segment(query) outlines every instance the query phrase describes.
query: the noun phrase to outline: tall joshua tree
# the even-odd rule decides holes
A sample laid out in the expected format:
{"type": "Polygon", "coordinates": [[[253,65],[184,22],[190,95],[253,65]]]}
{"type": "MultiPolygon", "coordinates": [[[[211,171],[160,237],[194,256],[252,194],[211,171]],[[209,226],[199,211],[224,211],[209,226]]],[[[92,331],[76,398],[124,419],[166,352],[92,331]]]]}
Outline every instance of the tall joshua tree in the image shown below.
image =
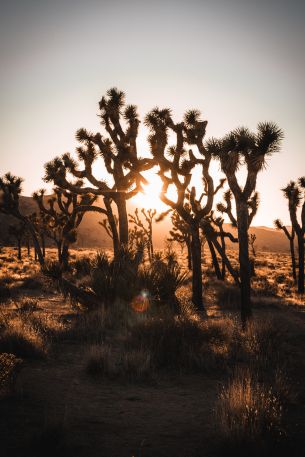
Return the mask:
{"type": "Polygon", "coordinates": [[[202,275],[200,229],[200,221],[211,212],[215,193],[222,186],[224,181],[215,190],[213,180],[209,171],[212,155],[203,145],[207,122],[200,119],[200,112],[196,110],[189,111],[185,114],[183,122],[174,123],[169,109],[161,109],[155,108],[145,116],[145,123],[150,131],[148,139],[153,157],[159,168],[158,173],[163,182],[162,191],[160,197],[163,202],[178,213],[181,218],[188,224],[191,235],[191,249],[193,266],[192,275],[192,300],[198,310],[204,311],[204,307],[202,295],[202,275]],[[204,193],[197,199],[195,186],[188,189],[191,183],[192,171],[197,164],[201,167],[204,187],[204,193]],[[195,145],[200,154],[200,158],[196,157],[192,150],[186,151],[185,145],[195,145]],[[174,186],[177,193],[176,199],[171,199],[168,195],[169,186],[174,186]],[[175,138],[175,145],[168,148],[168,136],[170,132],[175,138]]]}
{"type": "Polygon", "coordinates": [[[133,197],[142,189],[142,184],[148,183],[141,173],[153,166],[151,159],[139,158],[137,148],[137,142],[139,119],[136,106],[132,105],[126,105],[124,93],[115,88],[111,88],[99,103],[101,123],[108,136],[103,136],[99,133],[92,133],[82,128],[77,131],[76,138],[82,145],[77,148],[78,162],[73,159],[70,154],[64,154],[61,158],[56,158],[45,166],[46,171],[45,180],[52,181],[59,187],[81,194],[92,194],[110,198],[117,207],[119,223],[119,242],[126,245],[128,241],[128,218],[126,206],[127,200],[133,197]],[[105,180],[99,179],[94,175],[93,164],[98,157],[102,158],[106,170],[112,183],[108,185],[105,180]],[[80,181],[75,181],[69,178],[69,173],[80,181]],[[88,181],[88,185],[84,185],[84,179],[88,181]]]}
{"type": "Polygon", "coordinates": [[[231,132],[222,139],[218,140],[212,139],[207,142],[206,147],[211,153],[220,160],[221,167],[227,178],[230,190],[234,196],[236,207],[236,218],[235,222],[237,226],[239,243],[239,254],[241,289],[241,318],[244,327],[252,314],[250,293],[251,295],[251,269],[249,253],[248,230],[252,220],[251,199],[255,197],[257,175],[266,166],[266,158],[279,150],[281,141],[283,137],[283,133],[275,123],[259,123],[257,129],[256,133],[250,131],[246,128],[239,128],[231,132]],[[246,180],[243,187],[238,181],[237,171],[243,164],[246,169],[246,180]]]}
{"type": "Polygon", "coordinates": [[[92,206],[97,197],[89,194],[82,195],[79,200],[77,194],[57,188],[54,188],[54,195],[45,202],[45,191],[41,190],[33,194],[33,198],[38,204],[41,216],[45,223],[47,236],[53,239],[57,245],[58,253],[58,261],[67,269],[69,254],[69,246],[76,241],[77,236],[76,231],[82,220],[86,210],[92,210],[92,206]]]}
{"type": "Polygon", "coordinates": [[[292,274],[295,285],[297,282],[296,264],[295,253],[294,243],[295,235],[295,231],[293,227],[291,227],[291,231],[290,232],[280,219],[276,219],[274,222],[275,229],[282,230],[289,241],[290,248],[291,262],[292,274]]]}
{"type": "Polygon", "coordinates": [[[22,189],[22,178],[14,176],[8,172],[7,174],[0,178],[0,212],[14,216],[18,220],[27,227],[32,237],[33,241],[38,257],[40,264],[43,265],[44,263],[44,258],[40,246],[36,231],[30,217],[22,214],[19,207],[20,196],[22,189]]]}
{"type": "Polygon", "coordinates": [[[288,201],[289,212],[293,230],[295,231],[297,237],[298,243],[298,292],[304,294],[304,250],[305,222],[305,177],[300,177],[297,183],[295,181],[291,181],[286,187],[282,189],[285,197],[288,201]],[[301,206],[300,223],[298,220],[297,210],[301,206]]]}

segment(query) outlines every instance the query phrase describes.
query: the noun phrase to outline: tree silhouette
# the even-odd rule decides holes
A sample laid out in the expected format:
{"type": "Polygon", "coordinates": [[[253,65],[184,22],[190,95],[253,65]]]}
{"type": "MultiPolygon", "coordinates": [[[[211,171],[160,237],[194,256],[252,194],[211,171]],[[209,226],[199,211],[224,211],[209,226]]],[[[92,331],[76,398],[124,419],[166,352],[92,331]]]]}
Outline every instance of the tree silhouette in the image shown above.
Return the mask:
{"type": "Polygon", "coordinates": [[[295,232],[293,227],[291,227],[291,231],[289,232],[287,228],[283,224],[281,220],[277,218],[274,222],[275,229],[282,230],[289,241],[290,248],[291,262],[292,274],[295,285],[297,282],[296,263],[295,254],[294,242],[295,236],[295,232]]]}
{"type": "Polygon", "coordinates": [[[54,195],[49,198],[45,202],[45,192],[43,189],[33,194],[33,198],[37,202],[46,231],[47,236],[52,239],[56,244],[58,252],[58,259],[60,263],[65,269],[68,267],[69,247],[71,244],[76,242],[77,236],[76,230],[80,224],[86,211],[93,210],[92,206],[96,199],[96,196],[88,194],[82,195],[80,199],[75,193],[57,188],[54,188],[54,195]]]}
{"type": "Polygon", "coordinates": [[[37,236],[35,228],[32,222],[30,217],[23,215],[20,211],[19,205],[20,201],[20,196],[22,189],[22,178],[14,176],[9,173],[0,178],[0,212],[14,216],[17,219],[26,226],[32,236],[33,242],[38,256],[38,260],[42,266],[44,264],[44,260],[43,256],[37,236]]]}
{"type": "Polygon", "coordinates": [[[111,202],[112,203],[111,199],[107,197],[104,197],[103,199],[106,211],[106,215],[108,216],[101,221],[99,223],[104,229],[109,237],[112,239],[114,255],[114,258],[118,258],[120,247],[118,231],[117,226],[118,228],[118,219],[116,215],[113,213],[111,202]]]}
{"type": "Polygon", "coordinates": [[[135,215],[129,214],[129,222],[134,224],[133,234],[134,233],[133,237],[136,236],[136,238],[140,236],[145,243],[147,247],[148,255],[150,262],[152,259],[154,254],[153,241],[153,221],[156,214],[156,209],[151,209],[145,210],[145,208],[141,208],[141,212],[144,217],[145,224],[139,215],[139,211],[136,207],[134,214],[135,215]]]}
{"type": "Polygon", "coordinates": [[[26,227],[24,222],[20,222],[20,223],[13,225],[9,225],[9,229],[8,227],[9,234],[15,238],[17,242],[18,252],[18,259],[21,260],[22,258],[22,241],[25,235],[25,233],[26,227]]]}
{"type": "Polygon", "coordinates": [[[190,231],[189,226],[179,215],[178,211],[173,211],[171,215],[172,228],[169,233],[171,235],[168,239],[169,243],[174,241],[178,243],[182,246],[186,245],[187,249],[187,255],[188,269],[192,271],[192,266],[191,243],[191,235],[190,231]]]}
{"type": "Polygon", "coordinates": [[[201,258],[200,221],[211,212],[215,193],[223,185],[224,179],[215,190],[213,180],[209,171],[212,155],[203,145],[207,122],[200,119],[200,112],[196,110],[187,111],[182,122],[175,124],[172,118],[170,109],[155,108],[145,116],[145,124],[149,129],[150,133],[148,139],[153,157],[159,168],[158,172],[163,184],[160,197],[163,202],[178,213],[181,218],[188,224],[191,235],[191,249],[193,266],[192,273],[192,300],[198,310],[205,311],[202,297],[202,273],[201,258]],[[201,166],[204,191],[197,200],[195,187],[188,188],[191,182],[192,172],[196,165],[201,166]],[[184,145],[196,145],[201,157],[197,159],[192,150],[186,151],[184,145]],[[170,199],[167,192],[170,186],[174,186],[177,192],[176,200],[170,199]],[[168,147],[168,138],[170,132],[175,138],[175,146],[168,147]]]}
{"type": "MultiPolygon", "coordinates": [[[[109,136],[105,137],[98,133],[94,134],[82,128],[77,131],[76,138],[82,144],[77,149],[78,161],[83,164],[83,168],[67,153],[60,158],[56,158],[45,166],[45,180],[54,182],[57,186],[79,194],[89,194],[100,195],[110,199],[116,204],[119,222],[119,244],[128,245],[128,220],[126,202],[142,190],[142,185],[147,184],[147,180],[142,176],[142,172],[149,169],[153,166],[152,160],[138,157],[137,142],[139,120],[136,105],[126,105],[124,93],[115,88],[111,88],[99,103],[101,123],[109,136]],[[105,180],[98,179],[93,173],[93,164],[98,157],[102,158],[106,170],[113,183],[108,185],[105,180]],[[78,181],[71,180],[67,174],[71,173],[78,181]],[[88,186],[83,182],[84,178],[89,182],[88,186]]],[[[109,221],[110,225],[114,221],[109,221]]]]}
{"type": "Polygon", "coordinates": [[[305,224],[305,177],[300,177],[297,183],[295,181],[291,181],[286,187],[282,189],[284,196],[288,201],[289,212],[293,230],[295,231],[297,237],[298,243],[298,292],[304,294],[304,246],[305,224]],[[301,205],[300,223],[298,220],[297,210],[301,205]]]}
{"type": "Polygon", "coordinates": [[[222,139],[218,140],[213,138],[206,143],[206,149],[212,154],[219,159],[222,171],[226,175],[230,190],[235,199],[236,209],[236,218],[234,222],[237,226],[239,243],[239,255],[241,287],[241,318],[244,327],[252,314],[250,293],[251,295],[251,285],[250,281],[251,273],[249,254],[248,229],[256,212],[255,207],[257,203],[255,196],[256,183],[258,173],[266,166],[266,158],[279,150],[281,141],[283,137],[282,131],[273,123],[258,123],[257,132],[254,133],[243,127],[237,129],[231,132],[222,139]],[[237,172],[243,164],[246,169],[246,180],[243,187],[238,181],[237,172]]]}

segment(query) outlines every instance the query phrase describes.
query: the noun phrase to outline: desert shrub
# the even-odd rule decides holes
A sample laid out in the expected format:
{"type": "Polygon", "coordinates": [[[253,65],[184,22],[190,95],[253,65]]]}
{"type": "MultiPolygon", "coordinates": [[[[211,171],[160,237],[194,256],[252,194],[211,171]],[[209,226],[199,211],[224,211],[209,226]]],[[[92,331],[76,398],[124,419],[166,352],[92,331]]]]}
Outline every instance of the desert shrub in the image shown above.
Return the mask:
{"type": "Polygon", "coordinates": [[[119,363],[119,371],[121,376],[125,379],[127,378],[130,381],[144,381],[150,379],[154,373],[154,369],[152,361],[150,352],[146,351],[142,349],[136,349],[134,350],[127,351],[122,354],[119,363]]]}
{"type": "Polygon", "coordinates": [[[275,296],[276,296],[278,292],[278,286],[276,282],[270,282],[266,276],[257,276],[253,282],[254,287],[253,290],[257,296],[258,295],[275,296]]]}
{"type": "Polygon", "coordinates": [[[77,259],[72,263],[71,262],[71,267],[75,269],[76,276],[80,277],[83,276],[89,275],[92,269],[92,262],[90,258],[91,257],[85,256],[84,257],[77,259]]]}
{"type": "Polygon", "coordinates": [[[225,446],[222,451],[222,455],[259,455],[259,452],[270,451],[270,446],[279,441],[282,435],[282,407],[280,399],[276,396],[272,388],[259,382],[250,370],[240,370],[232,377],[227,386],[223,388],[220,394],[216,410],[216,415],[217,427],[220,439],[225,446]]]}
{"type": "Polygon", "coordinates": [[[158,369],[166,368],[168,369],[188,371],[205,371],[219,367],[227,357],[226,350],[218,350],[225,345],[228,337],[223,327],[215,325],[210,327],[207,323],[202,323],[196,320],[180,316],[176,318],[172,317],[160,318],[150,318],[139,322],[132,327],[126,342],[126,346],[128,350],[133,350],[140,349],[151,354],[151,359],[154,366],[158,369]]]}
{"type": "Polygon", "coordinates": [[[28,298],[24,298],[19,301],[20,302],[15,302],[15,306],[18,313],[23,314],[32,314],[33,312],[38,310],[38,301],[34,299],[28,298]]]}
{"type": "Polygon", "coordinates": [[[275,283],[282,284],[286,282],[287,275],[286,275],[282,273],[276,275],[274,280],[277,282],[275,283]]]}
{"type": "Polygon", "coordinates": [[[9,393],[12,389],[16,380],[16,376],[22,363],[22,360],[18,358],[13,354],[8,353],[0,353],[0,395],[2,394],[9,393]]]}
{"type": "Polygon", "coordinates": [[[62,276],[62,268],[58,261],[48,260],[50,261],[45,262],[45,263],[42,268],[42,273],[53,280],[60,280],[62,276]]]}
{"type": "Polygon", "coordinates": [[[104,344],[102,345],[94,345],[90,347],[87,356],[86,365],[86,369],[87,373],[93,376],[104,376],[109,377],[113,376],[116,372],[116,367],[114,362],[114,358],[110,346],[104,344]]]}
{"type": "Polygon", "coordinates": [[[0,336],[0,352],[4,352],[11,353],[18,357],[23,358],[40,358],[46,356],[46,344],[40,335],[34,333],[24,329],[21,327],[19,328],[7,328],[3,330],[0,336]]]}

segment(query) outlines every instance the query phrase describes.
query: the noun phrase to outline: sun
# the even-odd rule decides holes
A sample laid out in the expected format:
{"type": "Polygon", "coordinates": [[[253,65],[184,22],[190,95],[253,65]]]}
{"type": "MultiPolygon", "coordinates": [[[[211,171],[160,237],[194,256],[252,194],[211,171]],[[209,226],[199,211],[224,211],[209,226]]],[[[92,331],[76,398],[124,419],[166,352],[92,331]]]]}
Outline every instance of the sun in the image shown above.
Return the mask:
{"type": "MultiPolygon", "coordinates": [[[[162,182],[159,176],[155,173],[150,173],[148,172],[145,176],[149,184],[143,186],[143,192],[138,193],[132,200],[135,206],[141,208],[150,209],[148,208],[155,209],[159,213],[164,211],[169,208],[161,201],[160,196],[162,189],[162,182]]],[[[175,199],[175,192],[173,192],[173,189],[169,188],[168,194],[169,198],[175,199]]]]}

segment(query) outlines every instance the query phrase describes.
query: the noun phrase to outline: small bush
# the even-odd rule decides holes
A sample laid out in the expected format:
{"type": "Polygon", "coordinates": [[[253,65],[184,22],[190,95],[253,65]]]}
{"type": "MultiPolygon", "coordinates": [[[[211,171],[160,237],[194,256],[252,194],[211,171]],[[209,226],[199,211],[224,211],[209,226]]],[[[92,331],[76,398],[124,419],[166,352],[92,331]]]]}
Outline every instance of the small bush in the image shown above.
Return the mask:
{"type": "Polygon", "coordinates": [[[111,349],[108,345],[95,345],[91,346],[88,352],[86,364],[86,370],[88,374],[95,376],[104,376],[111,377],[116,373],[116,369],[111,349]]]}
{"type": "Polygon", "coordinates": [[[234,455],[246,455],[257,455],[258,447],[264,449],[266,443],[277,442],[282,434],[282,408],[280,400],[274,393],[271,387],[268,387],[258,382],[258,381],[249,370],[243,370],[234,375],[228,385],[222,389],[216,411],[216,415],[217,425],[221,439],[227,447],[225,455],[238,453],[234,455]]]}
{"type": "Polygon", "coordinates": [[[120,372],[123,378],[127,378],[132,381],[143,381],[149,379],[152,375],[154,370],[151,358],[151,354],[147,351],[139,349],[135,350],[127,351],[122,355],[120,362],[120,372]]]}
{"type": "Polygon", "coordinates": [[[31,332],[20,327],[21,328],[7,328],[1,333],[0,338],[0,352],[5,352],[13,354],[21,358],[40,358],[45,356],[46,352],[46,344],[40,335],[31,332]]]}

